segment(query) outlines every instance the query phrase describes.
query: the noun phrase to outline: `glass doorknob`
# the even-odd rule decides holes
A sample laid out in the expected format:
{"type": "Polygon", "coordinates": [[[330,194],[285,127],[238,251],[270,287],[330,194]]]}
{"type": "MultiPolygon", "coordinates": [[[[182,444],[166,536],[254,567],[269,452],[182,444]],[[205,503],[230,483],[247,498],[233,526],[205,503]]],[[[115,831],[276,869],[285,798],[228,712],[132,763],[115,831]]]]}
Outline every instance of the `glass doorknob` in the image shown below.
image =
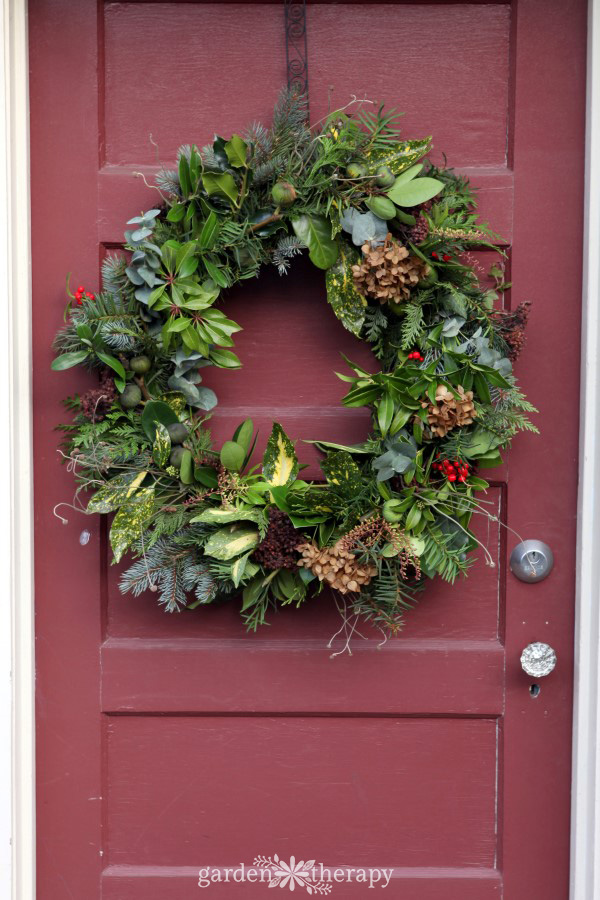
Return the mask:
{"type": "Polygon", "coordinates": [[[521,666],[524,672],[532,677],[538,678],[548,676],[554,669],[557,662],[557,657],[555,652],[552,647],[545,643],[539,642],[534,642],[525,647],[520,658],[521,666]]]}

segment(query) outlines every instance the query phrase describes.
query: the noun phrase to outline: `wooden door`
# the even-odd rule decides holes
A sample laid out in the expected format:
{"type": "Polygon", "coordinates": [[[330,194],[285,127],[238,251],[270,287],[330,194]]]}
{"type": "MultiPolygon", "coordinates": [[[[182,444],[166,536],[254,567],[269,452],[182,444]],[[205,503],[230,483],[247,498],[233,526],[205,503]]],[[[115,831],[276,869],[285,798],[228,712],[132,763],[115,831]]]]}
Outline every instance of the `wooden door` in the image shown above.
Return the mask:
{"type": "MultiPolygon", "coordinates": [[[[257,855],[314,859],[329,867],[394,867],[386,896],[409,900],[566,900],[568,872],[570,753],[586,3],[582,0],[516,0],[512,3],[310,3],[307,12],[312,120],[356,93],[404,108],[406,135],[434,134],[436,147],[479,188],[483,212],[507,240],[514,301],[534,300],[527,351],[516,372],[540,412],[541,437],[521,436],[503,469],[495,471],[490,495],[509,530],[550,543],[557,559],[549,580],[525,586],[507,572],[507,553],[517,540],[512,531],[482,534],[498,562],[494,569],[480,562],[464,584],[432,586],[400,636],[379,650],[377,638],[357,642],[353,656],[331,659],[325,645],[338,623],[328,598],[277,616],[269,630],[246,635],[233,605],[173,616],[158,611],[151,596],[121,597],[108,561],[106,533],[100,522],[67,509],[64,528],[52,508],[72,495],[72,478],[58,463],[54,427],[65,415],[59,399],[84,387],[81,373],[49,373],[51,339],[61,320],[65,274],[96,288],[101,257],[120,243],[126,218],[153,204],[152,194],[135,175],[173,157],[179,144],[231,133],[254,118],[267,118],[285,74],[283,11],[281,3],[107,2],[88,0],[30,0],[31,110],[35,386],[38,826],[38,895],[41,900],[179,900],[196,896],[198,868],[250,864],[257,855]],[[534,639],[556,648],[559,664],[535,698],[519,665],[520,650],[534,639]]],[[[287,280],[268,275],[230,296],[228,312],[245,327],[237,345],[246,368],[240,373],[213,373],[222,405],[215,419],[215,437],[229,436],[232,422],[251,413],[263,432],[274,417],[296,438],[362,439],[369,425],[363,415],[339,407],[343,387],[333,375],[340,353],[365,354],[328,311],[320,274],[301,262],[287,280]]],[[[265,896],[265,884],[225,885],[208,888],[226,898],[265,896]]],[[[365,884],[332,885],[334,896],[365,897],[365,884]]]]}

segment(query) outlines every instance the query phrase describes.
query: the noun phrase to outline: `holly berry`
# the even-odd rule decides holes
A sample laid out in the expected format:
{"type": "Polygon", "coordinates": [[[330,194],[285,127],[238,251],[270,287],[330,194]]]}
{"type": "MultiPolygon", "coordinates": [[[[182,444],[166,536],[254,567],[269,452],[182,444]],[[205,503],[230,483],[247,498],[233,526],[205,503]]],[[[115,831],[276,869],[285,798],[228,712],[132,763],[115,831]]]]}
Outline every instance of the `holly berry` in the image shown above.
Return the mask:
{"type": "Polygon", "coordinates": [[[431,255],[432,257],[433,258],[437,260],[439,258],[437,252],[433,251],[431,255]]]}
{"type": "Polygon", "coordinates": [[[452,257],[448,254],[444,254],[443,257],[443,261],[448,262],[450,261],[452,257]]]}

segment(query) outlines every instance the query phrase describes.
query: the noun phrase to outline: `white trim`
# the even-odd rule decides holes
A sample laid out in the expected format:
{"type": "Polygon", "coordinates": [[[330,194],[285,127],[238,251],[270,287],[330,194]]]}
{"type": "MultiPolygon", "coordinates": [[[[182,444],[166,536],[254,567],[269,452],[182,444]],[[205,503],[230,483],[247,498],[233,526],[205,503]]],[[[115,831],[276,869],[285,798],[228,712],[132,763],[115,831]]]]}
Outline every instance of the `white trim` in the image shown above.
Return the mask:
{"type": "Polygon", "coordinates": [[[580,471],[578,513],[577,586],[575,648],[575,684],[573,738],[573,775],[571,853],[571,900],[597,900],[600,896],[600,556],[600,0],[589,0],[586,144],[585,221],[583,275],[581,409],[580,428],[580,471]]]}
{"type": "Polygon", "coordinates": [[[11,722],[11,728],[3,728],[0,743],[0,787],[3,797],[0,807],[0,896],[21,900],[35,900],[35,784],[34,747],[33,517],[31,398],[31,314],[28,59],[26,0],[0,0],[0,296],[8,299],[2,310],[0,330],[0,378],[8,388],[10,433],[0,440],[0,465],[11,472],[10,512],[0,544],[0,570],[10,573],[10,604],[0,603],[0,657],[3,661],[0,676],[0,714],[3,724],[11,722]]]}

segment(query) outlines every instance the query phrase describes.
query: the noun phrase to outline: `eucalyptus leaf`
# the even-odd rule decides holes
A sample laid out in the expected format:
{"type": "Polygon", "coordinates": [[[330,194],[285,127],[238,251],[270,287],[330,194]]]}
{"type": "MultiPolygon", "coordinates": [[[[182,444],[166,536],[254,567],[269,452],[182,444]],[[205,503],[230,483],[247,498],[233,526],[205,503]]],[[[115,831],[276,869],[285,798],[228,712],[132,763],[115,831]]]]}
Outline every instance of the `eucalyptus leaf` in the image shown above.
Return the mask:
{"type": "Polygon", "coordinates": [[[370,242],[375,245],[383,243],[387,234],[389,229],[386,221],[375,216],[373,212],[360,213],[354,208],[345,210],[340,220],[343,229],[351,234],[353,243],[357,246],[361,246],[366,242],[370,242]]]}

